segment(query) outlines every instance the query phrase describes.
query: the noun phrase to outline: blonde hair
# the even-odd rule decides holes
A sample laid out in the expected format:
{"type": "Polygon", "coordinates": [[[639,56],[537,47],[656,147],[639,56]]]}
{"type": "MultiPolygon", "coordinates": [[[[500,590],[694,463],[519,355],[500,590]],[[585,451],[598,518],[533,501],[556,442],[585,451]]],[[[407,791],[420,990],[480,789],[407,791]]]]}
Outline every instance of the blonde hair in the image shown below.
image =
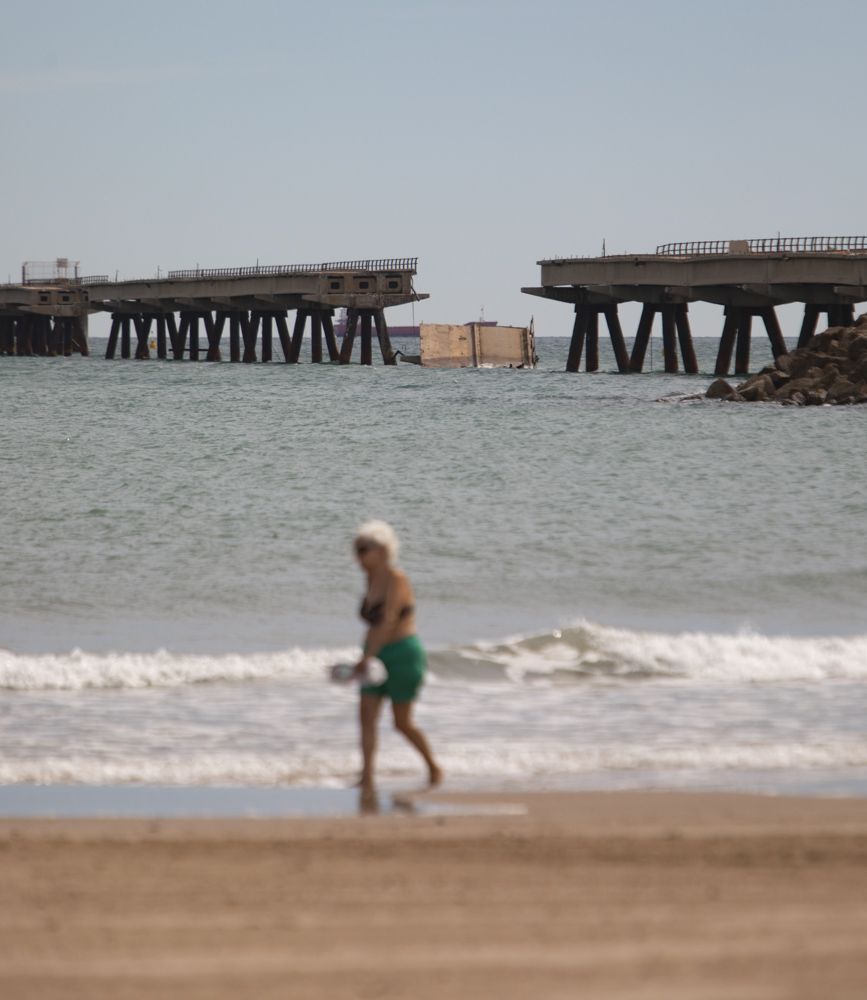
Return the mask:
{"type": "Polygon", "coordinates": [[[399,541],[393,528],[383,520],[371,520],[362,524],[357,530],[355,537],[355,542],[366,541],[381,547],[386,551],[388,562],[392,564],[396,562],[399,550],[399,541]]]}

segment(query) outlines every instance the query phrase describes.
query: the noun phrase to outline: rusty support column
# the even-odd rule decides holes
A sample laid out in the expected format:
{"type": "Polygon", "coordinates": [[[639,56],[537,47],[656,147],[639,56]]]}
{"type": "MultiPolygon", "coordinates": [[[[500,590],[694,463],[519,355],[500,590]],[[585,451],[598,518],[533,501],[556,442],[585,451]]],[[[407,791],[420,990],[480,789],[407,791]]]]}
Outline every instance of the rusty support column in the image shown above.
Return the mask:
{"type": "Polygon", "coordinates": [[[762,319],[771,344],[773,355],[775,359],[783,355],[788,353],[788,351],[774,307],[768,306],[761,309],[759,313],[762,319]]]}
{"type": "Polygon", "coordinates": [[[227,313],[218,311],[212,316],[209,311],[203,314],[208,340],[208,349],[206,357],[206,361],[217,362],[222,361],[221,342],[227,313]]]}
{"type": "Polygon", "coordinates": [[[838,303],[828,307],[828,322],[829,326],[851,326],[854,322],[854,305],[846,303],[838,303]]]}
{"type": "Polygon", "coordinates": [[[31,319],[31,349],[33,354],[41,356],[52,356],[56,353],[53,349],[53,331],[51,318],[35,315],[31,319]]]}
{"type": "Polygon", "coordinates": [[[309,311],[304,309],[299,309],[296,314],[296,318],[294,324],[289,358],[287,359],[288,363],[299,364],[300,353],[303,341],[303,337],[309,311]]]}
{"type": "Polygon", "coordinates": [[[34,331],[34,353],[50,356],[63,355],[62,317],[43,317],[39,316],[36,320],[34,331]]]}
{"type": "Polygon", "coordinates": [[[598,372],[599,364],[598,339],[599,325],[599,310],[595,307],[588,307],[587,328],[586,326],[585,370],[588,372],[598,372]]]}
{"type": "Polygon", "coordinates": [[[123,315],[121,319],[121,355],[122,359],[129,359],[131,355],[131,319],[129,315],[123,315]]]}
{"type": "Polygon", "coordinates": [[[367,366],[372,365],[372,333],[371,310],[365,308],[361,313],[361,353],[360,364],[367,366]]]}
{"type": "Polygon", "coordinates": [[[335,336],[331,310],[322,312],[322,319],[323,331],[330,362],[337,362],[341,359],[335,336]]]}
{"type": "Polygon", "coordinates": [[[689,374],[697,374],[699,369],[695,352],[688,315],[688,307],[687,302],[676,306],[674,312],[675,323],[685,372],[689,374]]]}
{"type": "Polygon", "coordinates": [[[679,369],[677,353],[677,344],[675,322],[675,306],[667,304],[661,307],[662,316],[663,334],[664,369],[666,373],[677,373],[679,369]]]}
{"type": "Polygon", "coordinates": [[[718,351],[714,374],[719,377],[729,375],[731,360],[737,334],[738,314],[734,307],[726,307],[724,314],[725,318],[718,351]]]}
{"type": "Polygon", "coordinates": [[[10,341],[10,319],[3,315],[0,319],[0,354],[4,355],[8,355],[12,353],[10,341]]]}
{"type": "Polygon", "coordinates": [[[358,323],[359,314],[357,309],[348,308],[346,318],[346,326],[343,341],[341,347],[339,360],[342,365],[351,363],[352,354],[358,323]]]}
{"type": "Polygon", "coordinates": [[[289,363],[291,354],[291,337],[289,333],[286,312],[275,314],[278,337],[279,337],[284,363],[289,363]]]}
{"type": "Polygon", "coordinates": [[[77,351],[84,357],[89,356],[89,348],[87,328],[87,315],[74,317],[72,321],[72,350],[77,351]]]}
{"type": "Polygon", "coordinates": [[[166,316],[164,314],[156,316],[157,336],[157,357],[160,359],[166,359],[167,355],[166,322],[166,316]]]}
{"type": "Polygon", "coordinates": [[[741,308],[739,317],[735,361],[735,375],[749,373],[752,321],[752,311],[747,308],[741,308]]]}
{"type": "Polygon", "coordinates": [[[803,348],[815,333],[817,328],[821,307],[813,304],[805,304],[804,315],[799,335],[797,347],[803,348]]]}
{"type": "Polygon", "coordinates": [[[173,360],[179,361],[184,360],[189,323],[188,315],[184,313],[180,313],[179,318],[179,322],[176,322],[173,312],[166,315],[168,329],[172,350],[173,360]]]}
{"type": "Polygon", "coordinates": [[[241,352],[240,348],[241,338],[241,315],[237,310],[230,313],[230,362],[240,363],[241,359],[241,352]]]}
{"type": "Polygon", "coordinates": [[[650,303],[645,303],[642,309],[630,360],[629,367],[632,372],[642,372],[647,348],[649,343],[657,307],[650,303]]]}
{"type": "Polygon", "coordinates": [[[136,314],[133,317],[137,340],[135,355],[135,360],[144,360],[150,358],[150,353],[148,340],[152,323],[153,317],[136,314]]]}
{"type": "Polygon", "coordinates": [[[391,344],[383,308],[373,311],[373,318],[375,325],[383,361],[385,365],[393,366],[397,364],[397,357],[393,349],[391,344]]]}
{"type": "Polygon", "coordinates": [[[114,359],[116,350],[120,327],[121,320],[119,315],[115,313],[111,316],[112,321],[105,355],[105,359],[109,360],[114,359]]]}
{"type": "Polygon", "coordinates": [[[589,320],[589,313],[587,307],[580,303],[575,305],[575,317],[566,368],[567,372],[579,372],[589,320]]]}
{"type": "Polygon", "coordinates": [[[30,349],[29,326],[29,317],[25,315],[21,315],[16,319],[15,324],[16,354],[19,356],[26,356],[32,353],[30,349]]]}
{"type": "Polygon", "coordinates": [[[53,331],[50,317],[33,316],[31,320],[31,349],[34,354],[41,356],[54,356],[55,352],[53,348],[53,331]]]}
{"type": "Polygon", "coordinates": [[[249,316],[245,313],[241,313],[241,324],[244,344],[243,363],[255,363],[257,360],[256,349],[256,345],[260,320],[260,314],[255,311],[250,311],[249,316]]]}
{"type": "Polygon", "coordinates": [[[619,372],[624,373],[629,372],[630,361],[619,319],[617,303],[603,306],[603,310],[619,372]]]}
{"type": "Polygon", "coordinates": [[[311,342],[311,363],[321,363],[323,358],[322,345],[322,324],[321,313],[318,309],[310,310],[311,330],[310,340],[311,342]]]}
{"type": "Polygon", "coordinates": [[[79,351],[82,356],[90,356],[88,332],[88,319],[87,315],[76,317],[74,336],[74,345],[79,351]]]}
{"type": "Polygon", "coordinates": [[[200,329],[199,325],[200,317],[200,313],[189,313],[189,359],[192,361],[199,361],[200,349],[200,329]]]}
{"type": "Polygon", "coordinates": [[[29,316],[22,316],[18,325],[18,335],[19,349],[18,353],[25,356],[32,356],[34,352],[32,343],[33,329],[33,317],[29,316]]]}
{"type": "Polygon", "coordinates": [[[268,363],[272,361],[273,349],[273,325],[272,314],[264,311],[261,315],[261,335],[262,339],[261,354],[261,363],[268,363]]]}
{"type": "Polygon", "coordinates": [[[75,321],[73,317],[68,317],[63,320],[62,328],[63,336],[63,353],[65,357],[71,356],[73,352],[73,325],[75,321]]]}

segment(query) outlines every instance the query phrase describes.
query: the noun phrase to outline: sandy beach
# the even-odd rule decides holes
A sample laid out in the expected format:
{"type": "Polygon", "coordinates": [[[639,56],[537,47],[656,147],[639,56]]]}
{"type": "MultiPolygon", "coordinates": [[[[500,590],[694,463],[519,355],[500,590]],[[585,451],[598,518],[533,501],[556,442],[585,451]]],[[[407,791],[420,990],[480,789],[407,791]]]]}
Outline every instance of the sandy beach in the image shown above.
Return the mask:
{"type": "Polygon", "coordinates": [[[361,998],[383,997],[637,998],[863,998],[867,985],[867,800],[778,798],[729,794],[585,793],[440,797],[452,809],[526,808],[522,815],[395,815],[283,820],[14,820],[0,821],[0,994],[7,1000],[26,998],[240,997],[361,998]]]}

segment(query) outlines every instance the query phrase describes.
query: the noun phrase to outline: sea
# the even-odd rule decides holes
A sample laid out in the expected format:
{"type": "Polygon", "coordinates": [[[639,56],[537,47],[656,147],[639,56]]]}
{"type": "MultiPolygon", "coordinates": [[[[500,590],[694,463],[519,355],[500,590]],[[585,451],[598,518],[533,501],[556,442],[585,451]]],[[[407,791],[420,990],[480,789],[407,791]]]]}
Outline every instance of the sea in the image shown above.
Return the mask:
{"type": "MultiPolygon", "coordinates": [[[[361,366],[105,361],[97,338],[90,358],[0,358],[0,787],[0,809],[22,789],[53,788],[81,801],[98,789],[345,789],[358,777],[357,688],[329,683],[329,666],[357,657],[363,628],[356,614],[364,583],[351,551],[355,528],[370,517],[392,522],[402,542],[400,562],[412,580],[430,670],[416,712],[454,790],[674,788],[824,795],[867,795],[867,407],[786,408],[773,404],[731,404],[699,398],[711,381],[717,341],[696,339],[701,375],[664,375],[658,339],[651,372],[621,376],[603,343],[600,373],[565,373],[568,338],[539,338],[536,370],[361,366]]],[[[422,781],[423,765],[384,713],[377,770],[384,788],[411,788],[422,781]]],[[[755,338],[754,368],[763,365],[766,344],[755,338]]]]}

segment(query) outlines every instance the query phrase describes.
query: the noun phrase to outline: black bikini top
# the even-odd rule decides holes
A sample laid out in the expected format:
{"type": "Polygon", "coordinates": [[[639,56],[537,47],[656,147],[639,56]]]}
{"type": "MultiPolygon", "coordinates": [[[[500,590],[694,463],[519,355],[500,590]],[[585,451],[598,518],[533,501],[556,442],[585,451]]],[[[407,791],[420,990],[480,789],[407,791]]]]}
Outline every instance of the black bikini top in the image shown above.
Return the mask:
{"type": "MultiPolygon", "coordinates": [[[[381,623],[383,619],[385,603],[384,600],[368,606],[366,597],[362,602],[359,611],[360,617],[370,625],[376,625],[381,623]]],[[[401,621],[414,613],[414,605],[407,605],[401,609],[398,617],[401,621]]]]}

